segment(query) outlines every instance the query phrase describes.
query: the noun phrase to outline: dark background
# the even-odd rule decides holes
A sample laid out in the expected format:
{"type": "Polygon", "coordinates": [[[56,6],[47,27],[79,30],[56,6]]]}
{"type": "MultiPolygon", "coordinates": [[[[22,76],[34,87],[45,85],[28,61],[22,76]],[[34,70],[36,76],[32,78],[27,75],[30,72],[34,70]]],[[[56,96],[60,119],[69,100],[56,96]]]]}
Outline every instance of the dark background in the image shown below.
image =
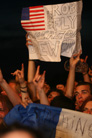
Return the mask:
{"type": "MultiPolygon", "coordinates": [[[[28,51],[25,45],[26,41],[25,36],[26,32],[22,29],[20,22],[21,18],[21,12],[23,7],[27,7],[37,5],[53,4],[58,2],[59,3],[63,1],[61,0],[47,0],[49,1],[43,0],[11,0],[2,0],[4,1],[0,2],[0,66],[2,70],[4,77],[7,81],[12,78],[13,78],[10,73],[15,71],[16,69],[20,69],[21,67],[21,63],[24,63],[25,67],[25,78],[27,81],[27,75],[28,55],[28,51]]],[[[82,43],[83,53],[80,57],[85,58],[86,55],[88,55],[88,59],[87,62],[90,67],[92,64],[92,40],[91,36],[92,30],[92,12],[91,1],[86,0],[84,1],[83,2],[82,23],[82,28],[81,33],[82,43]]],[[[41,66],[41,72],[42,74],[43,70],[46,70],[46,82],[53,86],[57,84],[57,83],[61,83],[65,84],[67,78],[68,72],[67,73],[64,69],[64,62],[69,58],[61,57],[62,58],[62,62],[58,63],[50,63],[37,61],[36,63],[36,67],[39,63],[41,66]]],[[[76,75],[76,80],[82,79],[82,78],[81,74],[77,74],[79,75],[76,75]]]]}

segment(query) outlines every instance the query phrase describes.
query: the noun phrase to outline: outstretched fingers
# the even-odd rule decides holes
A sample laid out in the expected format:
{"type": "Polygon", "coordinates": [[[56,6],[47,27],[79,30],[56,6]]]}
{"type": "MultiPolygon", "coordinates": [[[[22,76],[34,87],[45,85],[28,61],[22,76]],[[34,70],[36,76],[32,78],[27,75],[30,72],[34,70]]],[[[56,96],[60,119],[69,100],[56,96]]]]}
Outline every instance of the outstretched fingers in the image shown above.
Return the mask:
{"type": "Polygon", "coordinates": [[[20,70],[17,70],[13,73],[10,74],[14,76],[18,76],[22,73],[21,72],[20,70]]]}
{"type": "Polygon", "coordinates": [[[84,60],[85,64],[87,62],[88,56],[86,56],[84,60]]]}
{"type": "Polygon", "coordinates": [[[21,71],[24,75],[24,64],[22,63],[21,67],[21,71]]]}
{"type": "Polygon", "coordinates": [[[43,80],[45,83],[45,77],[46,71],[44,71],[42,75],[41,80],[43,80]]]}
{"type": "Polygon", "coordinates": [[[82,55],[82,50],[80,50],[79,53],[77,53],[75,54],[71,56],[75,58],[79,57],[80,58],[81,53],[82,55]]]}
{"type": "Polygon", "coordinates": [[[40,66],[38,66],[36,71],[34,79],[33,78],[34,81],[37,80],[41,77],[40,74],[40,66]]]}

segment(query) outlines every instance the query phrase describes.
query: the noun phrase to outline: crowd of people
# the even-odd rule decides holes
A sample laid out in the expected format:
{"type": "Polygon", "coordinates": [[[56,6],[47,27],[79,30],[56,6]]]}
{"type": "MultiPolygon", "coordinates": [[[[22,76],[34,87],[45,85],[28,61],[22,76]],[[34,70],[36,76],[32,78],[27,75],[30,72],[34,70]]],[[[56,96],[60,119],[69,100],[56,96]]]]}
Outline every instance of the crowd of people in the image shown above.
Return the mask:
{"type": "MultiPolygon", "coordinates": [[[[12,129],[9,130],[3,119],[12,108],[17,105],[20,104],[25,108],[26,108],[28,104],[33,103],[37,103],[45,105],[63,108],[69,109],[85,113],[92,114],[92,71],[90,68],[81,70],[80,72],[82,73],[84,81],[77,82],[75,81],[76,67],[79,62],[86,63],[87,61],[87,56],[85,59],[81,59],[80,56],[81,56],[81,52],[80,50],[77,54],[72,56],[69,61],[69,71],[67,79],[66,84],[65,86],[61,84],[57,84],[53,89],[45,82],[45,77],[46,71],[42,71],[44,72],[41,74],[40,73],[40,66],[36,67],[38,68],[36,70],[35,61],[31,60],[28,61],[28,79],[26,82],[24,76],[25,72],[24,68],[24,64],[21,65],[21,70],[17,70],[13,73],[11,73],[14,77],[15,75],[15,79],[10,81],[7,84],[7,82],[3,77],[2,71],[0,69],[0,128],[3,128],[5,131],[1,135],[2,138],[8,138],[7,133],[11,132],[12,135],[13,133],[18,131],[17,130],[18,126],[12,133],[12,129]]],[[[33,129],[32,131],[31,129],[29,134],[29,129],[26,129],[25,127],[25,135],[29,135],[29,137],[28,138],[30,137],[30,132],[32,138],[38,138],[39,136],[34,135],[33,129]]],[[[24,129],[24,128],[20,126],[20,132],[17,133],[21,133],[24,129]]],[[[27,39],[27,45],[29,45],[30,41],[31,40],[27,39]]]]}

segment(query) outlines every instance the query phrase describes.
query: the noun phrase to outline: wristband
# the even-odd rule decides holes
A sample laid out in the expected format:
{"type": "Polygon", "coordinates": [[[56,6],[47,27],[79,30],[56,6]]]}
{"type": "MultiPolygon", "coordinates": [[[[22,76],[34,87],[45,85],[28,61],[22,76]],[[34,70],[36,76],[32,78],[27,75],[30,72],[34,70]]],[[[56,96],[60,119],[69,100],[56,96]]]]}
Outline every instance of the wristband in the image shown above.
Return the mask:
{"type": "Polygon", "coordinates": [[[21,90],[22,93],[27,93],[27,91],[25,91],[21,90]]]}
{"type": "Polygon", "coordinates": [[[25,87],[21,87],[19,88],[24,89],[28,87],[26,86],[25,87]]]}

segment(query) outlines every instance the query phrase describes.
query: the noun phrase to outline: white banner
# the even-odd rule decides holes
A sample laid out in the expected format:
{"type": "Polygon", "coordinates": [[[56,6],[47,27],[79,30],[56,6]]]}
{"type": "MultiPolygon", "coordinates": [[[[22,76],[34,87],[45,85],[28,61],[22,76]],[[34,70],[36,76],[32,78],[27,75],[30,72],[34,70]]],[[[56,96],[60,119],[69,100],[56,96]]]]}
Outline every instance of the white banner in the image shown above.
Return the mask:
{"type": "Polygon", "coordinates": [[[80,51],[81,47],[81,38],[80,34],[81,24],[82,2],[82,0],[78,1],[67,3],[51,5],[39,6],[35,6],[27,8],[23,8],[22,13],[22,18],[21,23],[23,28],[28,32],[29,36],[28,36],[31,40],[32,41],[32,45],[29,46],[29,59],[38,59],[44,61],[56,62],[60,62],[61,60],[60,56],[63,55],[61,56],[71,57],[73,53],[74,54],[80,51]]]}
{"type": "Polygon", "coordinates": [[[44,105],[40,104],[32,103],[25,108],[21,105],[16,105],[4,118],[4,120],[7,125],[10,125],[16,122],[18,122],[24,125],[35,128],[35,129],[40,131],[43,134],[44,138],[92,138],[92,115],[75,111],[62,108],[58,108],[51,106],[44,105]]]}
{"type": "Polygon", "coordinates": [[[79,112],[65,109],[62,109],[59,119],[58,126],[57,124],[56,131],[56,137],[54,138],[92,138],[92,115],[91,115],[84,113],[79,112]]]}

